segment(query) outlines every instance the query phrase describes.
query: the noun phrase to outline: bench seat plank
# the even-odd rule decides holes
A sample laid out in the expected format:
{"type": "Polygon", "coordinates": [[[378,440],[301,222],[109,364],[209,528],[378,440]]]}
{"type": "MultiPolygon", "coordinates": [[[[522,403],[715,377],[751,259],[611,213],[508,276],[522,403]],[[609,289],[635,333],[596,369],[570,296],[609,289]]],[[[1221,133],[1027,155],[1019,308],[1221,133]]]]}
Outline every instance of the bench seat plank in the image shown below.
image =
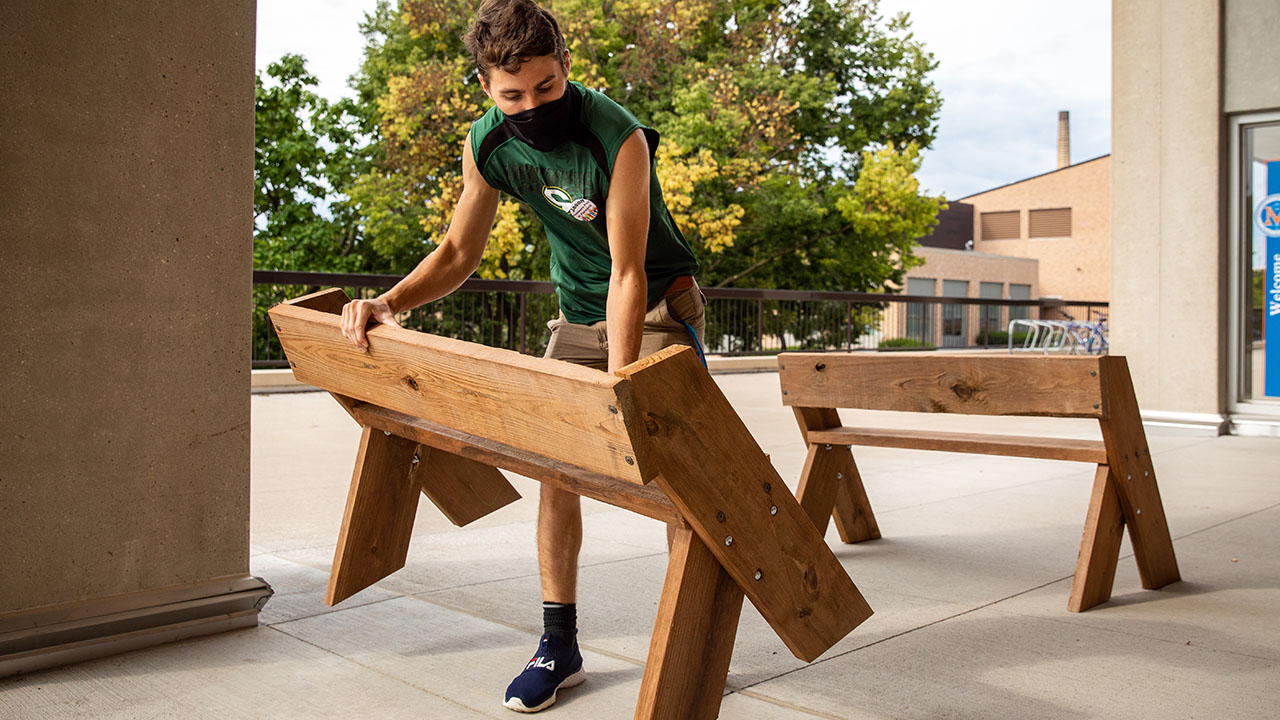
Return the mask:
{"type": "Polygon", "coordinates": [[[330,313],[337,292],[305,301],[315,306],[327,297],[329,304],[321,311],[298,304],[280,304],[268,313],[297,380],[340,395],[431,420],[475,436],[502,437],[509,445],[638,484],[647,483],[656,472],[643,450],[633,443],[633,434],[643,442],[642,428],[626,424],[627,412],[634,413],[630,387],[621,379],[596,370],[564,362],[531,357],[510,351],[422,333],[400,327],[377,325],[368,329],[369,347],[362,352],[341,334],[341,316],[330,313]]]}
{"type": "Polygon", "coordinates": [[[1105,444],[1099,440],[1035,437],[897,429],[861,428],[841,426],[824,430],[812,430],[808,432],[808,443],[815,444],[848,445],[886,447],[1075,461],[1105,464],[1107,460],[1105,444]]]}
{"type": "Polygon", "coordinates": [[[613,478],[485,438],[471,435],[429,421],[375,405],[357,401],[352,409],[355,419],[362,424],[408,438],[427,446],[440,449],[464,458],[508,470],[571,492],[635,512],[663,522],[684,526],[682,517],[660,487],[652,485],[638,485],[620,478],[613,478]]]}

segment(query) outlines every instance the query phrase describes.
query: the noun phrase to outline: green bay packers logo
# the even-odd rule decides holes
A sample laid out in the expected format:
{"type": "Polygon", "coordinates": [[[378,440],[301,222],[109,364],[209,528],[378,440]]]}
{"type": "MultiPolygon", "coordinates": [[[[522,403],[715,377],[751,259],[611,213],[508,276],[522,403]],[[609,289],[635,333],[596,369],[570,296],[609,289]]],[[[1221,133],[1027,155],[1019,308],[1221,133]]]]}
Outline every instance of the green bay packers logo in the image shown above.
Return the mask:
{"type": "Polygon", "coordinates": [[[542,191],[545,198],[554,205],[558,207],[577,220],[589,222],[595,219],[598,214],[598,206],[590,200],[585,198],[573,199],[571,195],[560,187],[544,186],[542,191]]]}

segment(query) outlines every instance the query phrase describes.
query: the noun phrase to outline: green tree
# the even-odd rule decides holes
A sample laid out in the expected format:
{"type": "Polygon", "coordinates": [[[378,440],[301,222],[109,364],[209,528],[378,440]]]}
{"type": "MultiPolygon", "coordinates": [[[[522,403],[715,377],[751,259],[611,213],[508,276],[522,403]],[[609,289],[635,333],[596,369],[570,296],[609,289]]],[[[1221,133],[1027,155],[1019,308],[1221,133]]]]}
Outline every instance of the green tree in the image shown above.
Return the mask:
{"type": "Polygon", "coordinates": [[[268,66],[265,79],[260,72],[256,79],[255,126],[255,217],[254,268],[268,269],[351,271],[361,269],[364,261],[360,253],[360,215],[346,192],[369,166],[367,145],[361,139],[355,104],[348,99],[332,104],[314,92],[317,81],[306,69],[303,57],[289,54],[268,66]]]}
{"type": "MultiPolygon", "coordinates": [[[[703,284],[775,287],[874,290],[897,281],[912,262],[912,243],[934,223],[942,198],[921,198],[914,180],[921,150],[933,142],[941,100],[928,76],[937,63],[911,35],[909,17],[882,18],[876,0],[556,0],[547,4],[561,22],[572,57],[571,78],[607,93],[664,135],[657,166],[672,213],[701,256],[703,284]]],[[[351,186],[350,195],[360,214],[366,249],[380,264],[405,272],[432,248],[446,230],[460,186],[460,152],[469,125],[488,104],[459,40],[479,3],[475,0],[402,0],[396,9],[383,0],[362,26],[367,40],[365,63],[355,79],[363,127],[377,141],[369,168],[351,186]]],[[[538,278],[547,276],[545,239],[530,209],[505,199],[480,274],[493,277],[538,278]]]]}

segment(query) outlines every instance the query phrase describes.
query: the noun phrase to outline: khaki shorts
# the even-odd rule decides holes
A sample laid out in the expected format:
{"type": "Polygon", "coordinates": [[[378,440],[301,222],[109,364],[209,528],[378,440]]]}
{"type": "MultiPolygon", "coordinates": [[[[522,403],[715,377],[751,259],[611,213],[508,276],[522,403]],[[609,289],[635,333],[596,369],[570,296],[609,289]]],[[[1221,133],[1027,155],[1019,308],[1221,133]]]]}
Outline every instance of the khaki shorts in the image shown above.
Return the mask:
{"type": "MultiPolygon", "coordinates": [[[[703,341],[705,326],[705,301],[696,282],[690,288],[668,295],[646,312],[639,357],[644,357],[672,344],[693,346],[693,339],[682,321],[692,326],[697,333],[699,345],[703,341]]],[[[607,370],[608,358],[607,321],[602,321],[589,325],[569,323],[563,314],[547,323],[552,335],[543,357],[565,361],[601,370],[607,370]]]]}

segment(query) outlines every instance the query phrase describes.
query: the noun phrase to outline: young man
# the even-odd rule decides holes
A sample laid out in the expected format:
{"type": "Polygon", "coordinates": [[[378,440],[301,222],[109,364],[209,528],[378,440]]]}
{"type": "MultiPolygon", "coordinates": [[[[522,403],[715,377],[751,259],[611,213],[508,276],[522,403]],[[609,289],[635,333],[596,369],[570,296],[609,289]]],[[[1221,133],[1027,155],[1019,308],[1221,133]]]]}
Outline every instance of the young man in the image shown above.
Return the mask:
{"type": "MultiPolygon", "coordinates": [[[[529,0],[488,0],[464,38],[493,107],[474,123],[463,148],[464,188],[445,238],[403,281],[377,299],[353,301],[343,309],[342,330],[358,347],[367,348],[366,323],[395,324],[394,315],[447,295],[471,275],[480,262],[502,191],[527,203],[543,222],[552,251],[551,272],[562,313],[550,323],[549,357],[612,372],[669,344],[701,345],[704,303],[693,277],[699,265],[665,205],[652,163],[659,136],[606,96],[566,80],[571,60],[555,18],[529,0]]],[[[543,484],[541,490],[537,533],[545,631],[533,658],[507,689],[504,704],[515,711],[535,712],[554,704],[558,688],[574,686],[585,679],[576,638],[576,592],[578,557],[583,535],[579,496],[543,484]]]]}

